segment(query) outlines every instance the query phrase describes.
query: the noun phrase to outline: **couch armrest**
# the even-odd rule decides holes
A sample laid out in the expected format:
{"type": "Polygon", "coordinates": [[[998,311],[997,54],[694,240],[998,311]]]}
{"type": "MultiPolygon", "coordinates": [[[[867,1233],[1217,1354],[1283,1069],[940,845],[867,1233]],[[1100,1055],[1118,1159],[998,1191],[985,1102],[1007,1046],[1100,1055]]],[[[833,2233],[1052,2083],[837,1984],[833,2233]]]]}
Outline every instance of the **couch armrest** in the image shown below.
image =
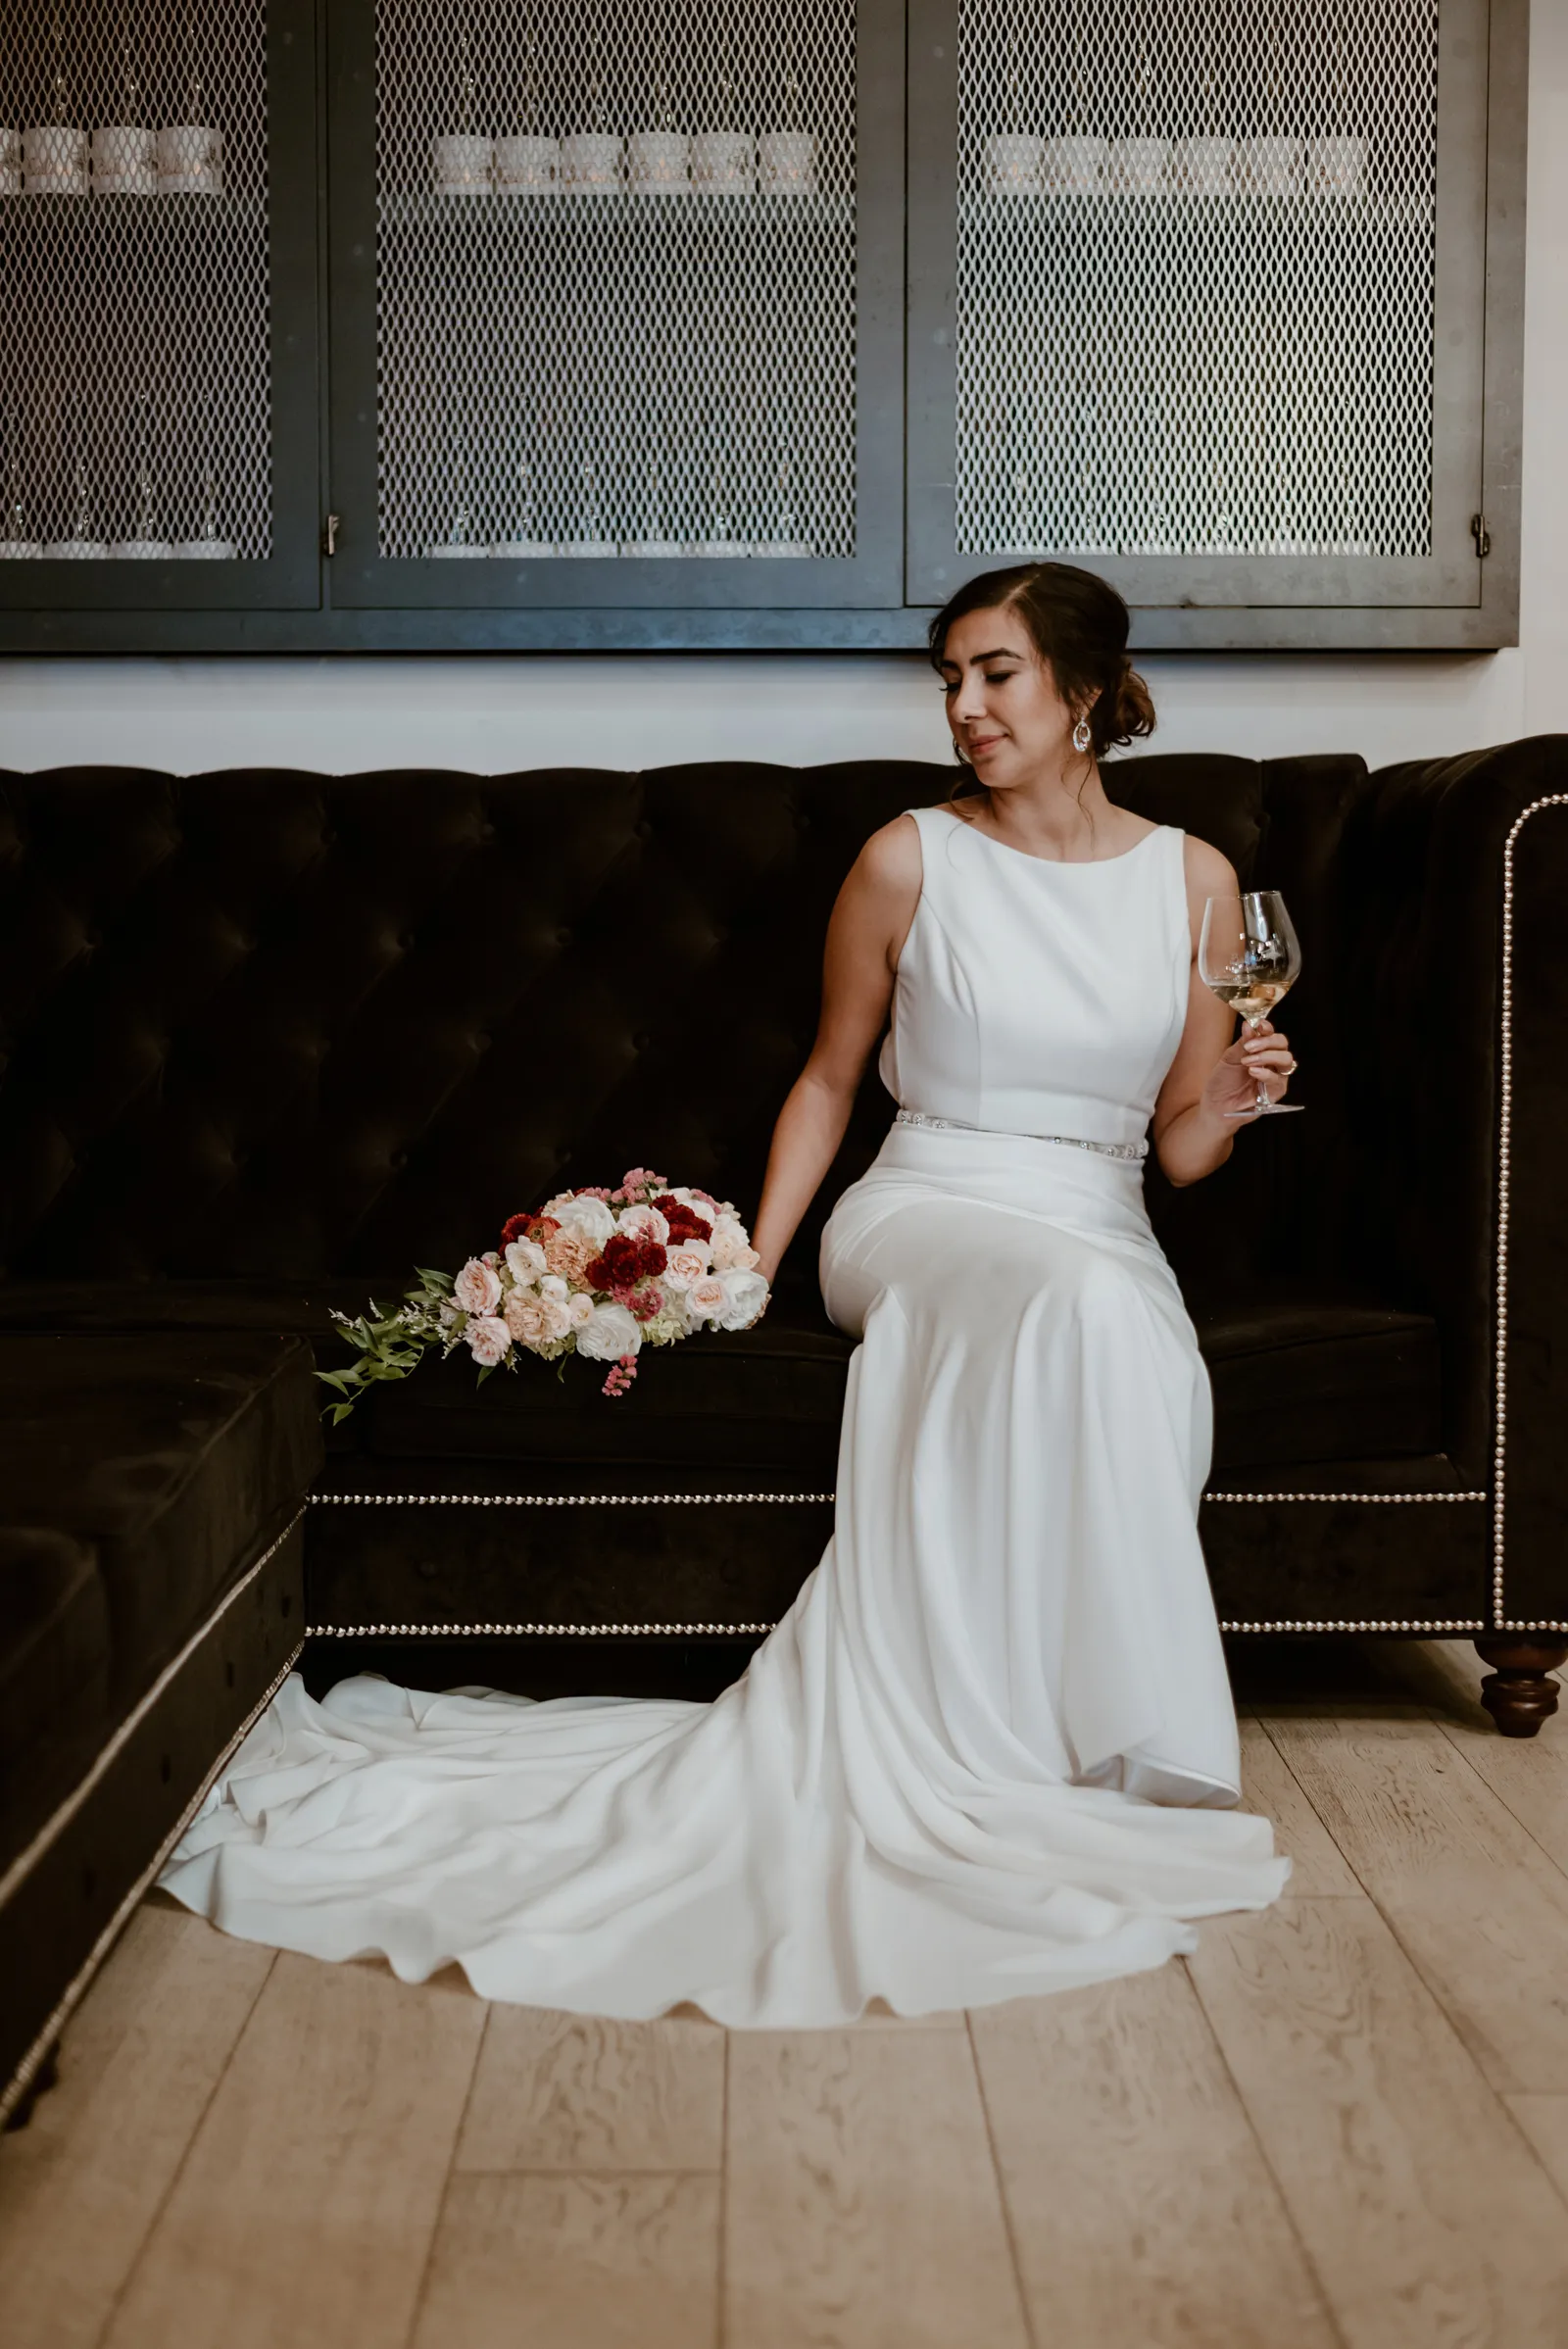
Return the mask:
{"type": "Polygon", "coordinates": [[[1556,1463],[1568,1430],[1568,1221],[1562,1197],[1568,1138],[1568,736],[1546,736],[1453,758],[1379,770],[1345,837],[1352,907],[1345,947],[1356,967],[1337,973],[1336,994],[1360,998],[1364,1040],[1352,1053],[1351,1103],[1372,1193],[1366,1227],[1386,1249],[1401,1291],[1436,1312],[1443,1343],[1446,1444],[1466,1484],[1494,1490],[1495,1620],[1525,1626],[1568,1620],[1568,1548],[1556,1463]],[[1396,1076],[1373,1037],[1392,1047],[1409,1074],[1396,1076]]]}

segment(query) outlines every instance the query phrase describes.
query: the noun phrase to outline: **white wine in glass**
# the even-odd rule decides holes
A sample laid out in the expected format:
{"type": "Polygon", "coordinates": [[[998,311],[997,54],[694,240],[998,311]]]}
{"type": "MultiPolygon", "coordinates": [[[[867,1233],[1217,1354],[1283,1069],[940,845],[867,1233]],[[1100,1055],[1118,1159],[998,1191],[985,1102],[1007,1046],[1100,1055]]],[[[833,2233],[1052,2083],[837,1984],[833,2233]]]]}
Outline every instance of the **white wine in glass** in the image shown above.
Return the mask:
{"type": "MultiPolygon", "coordinates": [[[[1277,892],[1257,891],[1207,899],[1200,932],[1198,968],[1205,985],[1246,1020],[1255,1035],[1298,975],[1301,967],[1300,948],[1282,897],[1277,892]]],[[[1303,1104],[1271,1101],[1259,1077],[1254,1103],[1248,1108],[1223,1113],[1238,1118],[1295,1112],[1303,1104]]]]}

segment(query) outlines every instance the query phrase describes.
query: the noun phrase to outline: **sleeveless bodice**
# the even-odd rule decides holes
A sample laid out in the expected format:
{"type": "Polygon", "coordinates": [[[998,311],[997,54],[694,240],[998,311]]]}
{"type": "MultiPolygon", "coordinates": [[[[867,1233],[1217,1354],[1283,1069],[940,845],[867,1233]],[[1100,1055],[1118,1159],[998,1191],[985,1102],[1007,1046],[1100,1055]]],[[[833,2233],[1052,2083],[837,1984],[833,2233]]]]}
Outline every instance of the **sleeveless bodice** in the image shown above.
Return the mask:
{"type": "Polygon", "coordinates": [[[879,1065],[884,1082],[905,1111],[1004,1134],[1068,1136],[1124,1146],[1141,1142],[1184,1029],[1189,1000],[1191,946],[1181,830],[1163,825],[1117,857],[1087,863],[1049,861],[1006,847],[941,807],[909,809],[919,829],[923,861],[922,894],[900,958],[891,1025],[879,1065]]]}

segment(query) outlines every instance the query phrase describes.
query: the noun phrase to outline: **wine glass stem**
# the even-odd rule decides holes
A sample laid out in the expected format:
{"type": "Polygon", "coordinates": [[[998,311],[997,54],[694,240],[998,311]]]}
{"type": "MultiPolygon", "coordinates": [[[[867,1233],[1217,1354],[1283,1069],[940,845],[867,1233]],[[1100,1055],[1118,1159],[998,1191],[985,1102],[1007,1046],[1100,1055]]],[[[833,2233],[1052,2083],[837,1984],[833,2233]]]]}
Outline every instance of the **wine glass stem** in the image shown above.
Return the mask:
{"type": "MultiPolygon", "coordinates": [[[[1272,1106],[1262,1078],[1259,1074],[1256,1078],[1256,1093],[1253,1106],[1256,1111],[1266,1112],[1272,1106]]],[[[1262,1023],[1259,1017],[1249,1018],[1249,1026],[1254,1039],[1259,1035],[1262,1023]]]]}

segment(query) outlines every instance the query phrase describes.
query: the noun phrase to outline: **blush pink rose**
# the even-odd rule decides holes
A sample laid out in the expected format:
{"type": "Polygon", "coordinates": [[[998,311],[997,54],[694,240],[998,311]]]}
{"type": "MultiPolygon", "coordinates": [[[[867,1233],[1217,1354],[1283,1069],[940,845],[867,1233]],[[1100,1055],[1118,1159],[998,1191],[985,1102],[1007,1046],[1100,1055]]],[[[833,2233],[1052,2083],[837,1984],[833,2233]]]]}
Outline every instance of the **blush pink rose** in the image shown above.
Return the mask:
{"type": "Polygon", "coordinates": [[[580,1330],[594,1317],[595,1305],[593,1297],[585,1292],[578,1292],[569,1298],[566,1307],[569,1328],[574,1331],[580,1330]]]}
{"type": "Polygon", "coordinates": [[[686,1307],[688,1315],[695,1320],[713,1319],[728,1306],[728,1294],[722,1282],[716,1275],[705,1272],[689,1286],[686,1292],[686,1307]]]}
{"type": "Polygon", "coordinates": [[[714,1271],[751,1270],[759,1261],[757,1253],[749,1245],[744,1227],[733,1214],[722,1213],[715,1219],[711,1234],[711,1263],[714,1271]]]}
{"type": "Polygon", "coordinates": [[[666,1287],[677,1294],[688,1292],[694,1284],[702,1280],[709,1270],[709,1251],[707,1245],[683,1245],[667,1252],[664,1277],[666,1287]]]}
{"type": "Polygon", "coordinates": [[[502,1361],[509,1349],[511,1335],[507,1323],[498,1317],[486,1314],[471,1317],[465,1333],[471,1355],[480,1366],[493,1367],[502,1361]]]}
{"type": "Polygon", "coordinates": [[[501,1300],[502,1285],[495,1269],[479,1259],[469,1259],[456,1277],[453,1294],[456,1303],[467,1314],[483,1316],[493,1315],[501,1300]]]}
{"type": "Polygon", "coordinates": [[[549,1272],[573,1283],[582,1283],[587,1265],[598,1251],[574,1232],[563,1229],[551,1235],[544,1248],[544,1259],[549,1272]]]}
{"type": "Polygon", "coordinates": [[[634,1205],[623,1210],[616,1219],[616,1229],[627,1236],[663,1245],[669,1238],[669,1228],[665,1218],[652,1205],[634,1205]]]}
{"type": "Polygon", "coordinates": [[[539,1313],[542,1337],[545,1343],[555,1343],[567,1336],[572,1326],[569,1304],[564,1299],[551,1297],[542,1297],[539,1301],[539,1313]]]}

